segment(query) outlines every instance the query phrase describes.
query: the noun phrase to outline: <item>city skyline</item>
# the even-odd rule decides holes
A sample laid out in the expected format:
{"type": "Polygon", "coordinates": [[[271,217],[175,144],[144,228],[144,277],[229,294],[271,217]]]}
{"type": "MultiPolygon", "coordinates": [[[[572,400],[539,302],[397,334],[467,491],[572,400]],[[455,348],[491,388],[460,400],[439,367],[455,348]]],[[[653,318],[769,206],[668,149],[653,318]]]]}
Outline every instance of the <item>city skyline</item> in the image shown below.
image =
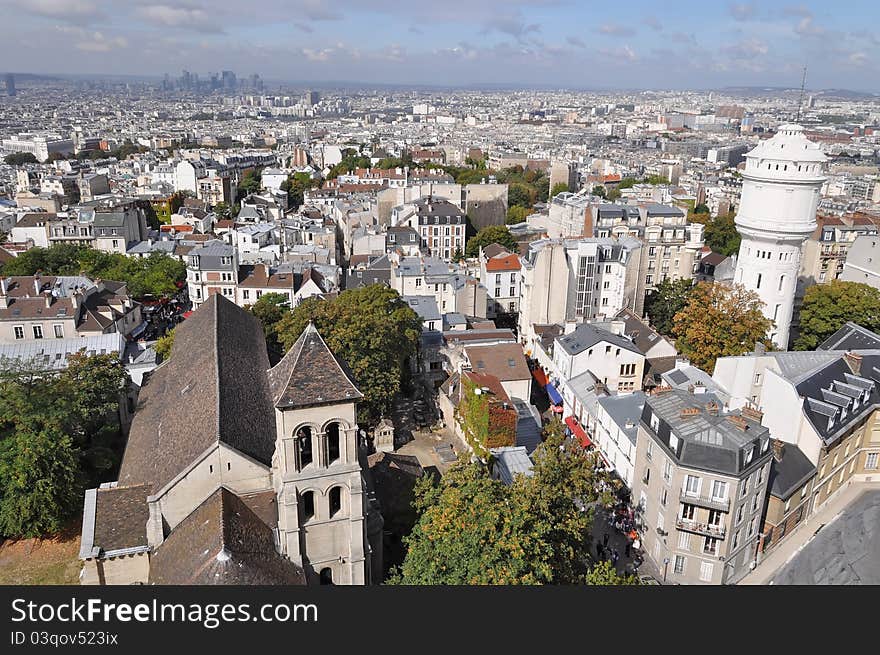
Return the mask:
{"type": "Polygon", "coordinates": [[[267,79],[307,83],[356,81],[365,85],[507,86],[609,89],[649,88],[798,87],[803,66],[809,69],[807,87],[877,92],[880,38],[861,26],[880,20],[880,11],[869,2],[856,2],[845,15],[815,2],[797,4],[720,3],[713,7],[687,1],[660,13],[645,2],[635,2],[628,17],[597,15],[596,8],[573,3],[536,0],[466,3],[454,0],[440,7],[402,6],[382,0],[364,6],[344,0],[331,6],[312,0],[260,0],[243,7],[228,2],[138,5],[91,0],[3,0],[14,12],[20,29],[0,46],[0,52],[12,70],[37,74],[159,75],[180,70],[258,72],[267,79]]]}

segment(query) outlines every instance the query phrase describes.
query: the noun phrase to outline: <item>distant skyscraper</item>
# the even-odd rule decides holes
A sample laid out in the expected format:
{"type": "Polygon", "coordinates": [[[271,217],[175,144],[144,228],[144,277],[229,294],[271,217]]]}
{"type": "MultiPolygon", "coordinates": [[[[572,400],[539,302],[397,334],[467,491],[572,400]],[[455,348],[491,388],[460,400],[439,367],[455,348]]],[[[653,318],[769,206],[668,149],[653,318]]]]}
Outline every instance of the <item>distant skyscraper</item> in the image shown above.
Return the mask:
{"type": "Polygon", "coordinates": [[[789,334],[803,243],[816,228],[816,213],[821,185],[825,182],[822,168],[826,158],[818,144],[808,141],[801,125],[790,124],[781,126],[772,138],[762,142],[746,154],[741,200],[735,223],[742,237],[734,281],[757,293],[764,305],[763,313],[774,322],[769,335],[774,344],[783,349],[788,348],[789,334]]]}
{"type": "Polygon", "coordinates": [[[320,93],[316,91],[307,91],[304,95],[304,101],[307,106],[314,106],[320,102],[320,93]]]}
{"type": "Polygon", "coordinates": [[[222,85],[224,89],[229,90],[235,90],[237,87],[237,82],[235,73],[233,71],[223,70],[222,73],[222,85]]]}
{"type": "Polygon", "coordinates": [[[6,86],[7,95],[11,97],[16,95],[15,81],[14,74],[10,73],[7,73],[5,82],[6,86]]]}

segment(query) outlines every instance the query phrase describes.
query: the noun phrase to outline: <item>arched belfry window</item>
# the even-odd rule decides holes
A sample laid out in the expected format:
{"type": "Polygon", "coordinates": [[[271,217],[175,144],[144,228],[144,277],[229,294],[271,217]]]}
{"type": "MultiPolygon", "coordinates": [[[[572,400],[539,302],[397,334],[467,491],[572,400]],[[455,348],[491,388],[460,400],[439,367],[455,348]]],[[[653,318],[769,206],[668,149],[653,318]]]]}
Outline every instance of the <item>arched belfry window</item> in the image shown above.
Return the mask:
{"type": "Polygon", "coordinates": [[[326,427],[327,459],[327,464],[329,465],[340,459],[341,453],[341,432],[339,423],[332,423],[326,427]]]}
{"type": "Polygon", "coordinates": [[[313,459],[312,431],[309,427],[305,426],[297,430],[296,437],[297,470],[301,470],[311,463],[313,459]]]}
{"type": "Polygon", "coordinates": [[[329,493],[329,513],[331,517],[337,514],[342,508],[342,488],[337,486],[332,488],[329,493]]]}
{"type": "Polygon", "coordinates": [[[314,491],[308,491],[301,494],[301,511],[302,521],[304,522],[309,520],[315,516],[314,491]]]}

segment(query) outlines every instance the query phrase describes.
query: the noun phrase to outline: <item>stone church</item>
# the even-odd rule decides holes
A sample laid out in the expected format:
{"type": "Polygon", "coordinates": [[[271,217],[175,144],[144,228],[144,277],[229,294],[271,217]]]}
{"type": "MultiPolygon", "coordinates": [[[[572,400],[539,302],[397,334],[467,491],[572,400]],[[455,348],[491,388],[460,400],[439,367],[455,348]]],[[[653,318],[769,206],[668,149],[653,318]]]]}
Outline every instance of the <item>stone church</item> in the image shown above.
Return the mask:
{"type": "Polygon", "coordinates": [[[362,397],[345,363],[335,356],[311,323],[283,359],[271,369],[259,320],[221,295],[213,295],[177,328],[172,356],[151,374],[141,391],[117,481],[86,491],[80,556],[84,561],[82,584],[368,584],[382,580],[382,518],[371,487],[365,453],[357,437],[356,406],[362,397]]]}

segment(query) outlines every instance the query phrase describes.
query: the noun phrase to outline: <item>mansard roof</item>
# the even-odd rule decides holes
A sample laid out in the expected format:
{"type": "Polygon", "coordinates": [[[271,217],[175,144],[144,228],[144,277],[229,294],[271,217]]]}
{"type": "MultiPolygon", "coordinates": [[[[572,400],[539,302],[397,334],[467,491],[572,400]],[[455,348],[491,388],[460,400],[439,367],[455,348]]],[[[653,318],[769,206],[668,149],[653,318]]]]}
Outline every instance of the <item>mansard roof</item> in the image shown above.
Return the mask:
{"type": "Polygon", "coordinates": [[[269,364],[263,332],[258,319],[219,294],[214,294],[185,321],[177,327],[171,358],[154,372],[142,389],[119,474],[119,483],[125,485],[152,484],[154,492],[158,492],[178,475],[186,470],[208,449],[221,442],[267,466],[271,465],[276,436],[273,404],[266,373],[269,364]]]}
{"type": "Polygon", "coordinates": [[[357,388],[348,367],[332,353],[313,323],[309,323],[297,341],[280,362],[268,372],[268,376],[272,399],[276,408],[285,409],[348,402],[357,402],[364,396],[357,388]]]}

